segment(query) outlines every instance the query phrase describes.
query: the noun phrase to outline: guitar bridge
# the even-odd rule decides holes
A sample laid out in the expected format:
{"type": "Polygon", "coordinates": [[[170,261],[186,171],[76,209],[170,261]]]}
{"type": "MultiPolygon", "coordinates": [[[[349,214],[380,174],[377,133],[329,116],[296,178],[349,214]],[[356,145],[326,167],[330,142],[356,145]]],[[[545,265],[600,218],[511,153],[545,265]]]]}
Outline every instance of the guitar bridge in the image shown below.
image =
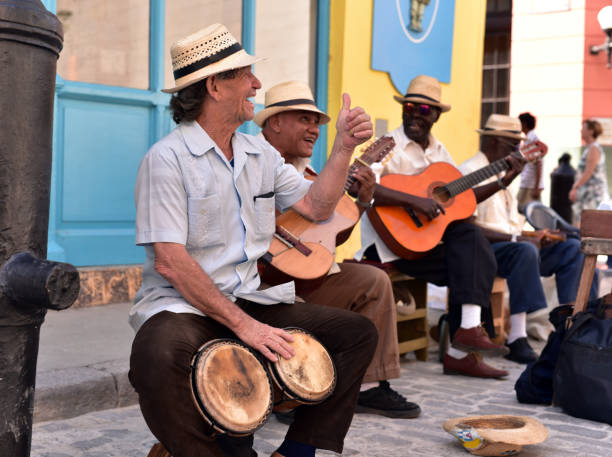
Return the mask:
{"type": "Polygon", "coordinates": [[[419,228],[423,226],[423,224],[421,220],[420,220],[414,210],[410,208],[404,208],[408,213],[410,218],[412,219],[418,229],[419,228]]]}

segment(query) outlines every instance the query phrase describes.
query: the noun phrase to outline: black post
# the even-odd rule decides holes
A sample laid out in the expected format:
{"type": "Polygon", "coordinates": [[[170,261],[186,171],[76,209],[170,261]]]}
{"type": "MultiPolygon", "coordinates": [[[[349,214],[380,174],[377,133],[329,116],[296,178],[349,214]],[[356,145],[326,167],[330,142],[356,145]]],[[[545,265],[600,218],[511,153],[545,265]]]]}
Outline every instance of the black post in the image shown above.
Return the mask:
{"type": "Polygon", "coordinates": [[[570,162],[571,158],[570,154],[566,152],[558,160],[559,165],[551,174],[550,207],[555,210],[567,223],[572,224],[572,203],[569,199],[569,193],[574,183],[576,170],[571,166],[570,162]]]}
{"type": "Polygon", "coordinates": [[[54,93],[57,59],[63,43],[62,27],[58,19],[46,10],[39,0],[3,0],[0,5],[0,119],[0,456],[25,457],[30,455],[35,379],[40,327],[48,309],[63,309],[69,307],[77,297],[79,289],[78,273],[72,265],[45,261],[48,229],[54,93]]]}

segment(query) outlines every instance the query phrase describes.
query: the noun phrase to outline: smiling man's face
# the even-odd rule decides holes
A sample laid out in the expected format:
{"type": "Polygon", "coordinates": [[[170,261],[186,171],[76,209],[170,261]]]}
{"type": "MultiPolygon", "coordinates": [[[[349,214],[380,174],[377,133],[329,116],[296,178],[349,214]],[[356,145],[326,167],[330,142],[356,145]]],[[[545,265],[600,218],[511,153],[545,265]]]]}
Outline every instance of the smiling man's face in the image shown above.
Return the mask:
{"type": "Polygon", "coordinates": [[[430,132],[433,125],[438,119],[440,115],[440,109],[437,107],[420,103],[408,103],[403,103],[402,114],[404,131],[408,138],[420,144],[427,144],[430,132]],[[421,108],[426,106],[428,109],[421,108]]]}
{"type": "Polygon", "coordinates": [[[319,131],[320,115],[316,113],[308,111],[297,110],[295,111],[286,111],[277,114],[278,118],[280,132],[279,137],[279,141],[282,145],[277,149],[282,150],[287,161],[291,162],[291,159],[304,158],[308,158],[312,156],[314,146],[319,136],[319,131]]]}

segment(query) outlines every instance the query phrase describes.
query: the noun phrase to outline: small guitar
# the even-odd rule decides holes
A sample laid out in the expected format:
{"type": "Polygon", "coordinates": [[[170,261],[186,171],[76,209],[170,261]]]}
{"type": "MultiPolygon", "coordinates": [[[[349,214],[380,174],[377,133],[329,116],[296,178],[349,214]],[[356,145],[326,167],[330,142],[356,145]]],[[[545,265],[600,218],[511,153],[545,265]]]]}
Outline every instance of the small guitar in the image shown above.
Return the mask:
{"type": "Polygon", "coordinates": [[[553,244],[559,242],[563,242],[567,240],[567,235],[560,231],[556,230],[552,231],[548,229],[542,229],[544,230],[532,231],[522,231],[521,236],[525,237],[536,238],[541,237],[541,241],[543,241],[549,244],[553,244]]]}
{"type": "MultiPolygon", "coordinates": [[[[395,206],[376,206],[368,210],[367,216],[378,234],[393,253],[405,259],[417,259],[422,257],[440,242],[447,226],[452,222],[470,217],[476,209],[476,197],[471,189],[479,183],[509,168],[509,165],[505,159],[501,159],[464,176],[451,164],[444,162],[433,163],[420,173],[415,175],[389,174],[382,177],[380,184],[385,187],[418,196],[436,200],[444,209],[447,214],[442,214],[430,221],[427,217],[418,214],[410,208],[395,206]]],[[[542,147],[535,143],[521,151],[527,160],[533,160],[541,155],[542,147]]]]}
{"type": "MultiPolygon", "coordinates": [[[[313,222],[291,209],[276,218],[276,231],[268,251],[262,258],[266,265],[259,268],[263,281],[271,285],[296,280],[296,288],[304,290],[317,286],[312,281],[324,278],[333,266],[335,247],[347,239],[360,216],[359,209],[349,196],[344,194],[338,203],[331,218],[321,222],[313,222]]],[[[355,160],[349,169],[349,176],[343,189],[348,191],[355,181],[351,174],[360,167],[369,167],[372,163],[380,161],[396,144],[391,137],[382,137],[369,146],[360,157],[355,160]]]]}

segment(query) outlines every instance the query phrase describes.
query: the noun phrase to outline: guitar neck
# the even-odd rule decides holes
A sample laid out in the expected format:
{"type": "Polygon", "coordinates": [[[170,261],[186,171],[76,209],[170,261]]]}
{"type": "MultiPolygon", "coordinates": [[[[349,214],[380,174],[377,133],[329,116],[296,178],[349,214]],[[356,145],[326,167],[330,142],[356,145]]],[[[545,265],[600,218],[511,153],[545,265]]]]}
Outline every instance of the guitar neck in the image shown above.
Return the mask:
{"type": "MultiPolygon", "coordinates": [[[[357,170],[360,166],[362,166],[359,162],[355,161],[350,167],[348,171],[348,177],[344,187],[344,191],[347,192],[354,183],[356,180],[352,175],[353,172],[357,170]]],[[[370,163],[369,162],[368,166],[372,164],[370,163]]]]}
{"type": "Polygon", "coordinates": [[[447,184],[445,187],[451,196],[454,196],[474,187],[481,182],[508,169],[509,165],[505,159],[500,159],[483,168],[475,171],[447,184]]]}
{"type": "Polygon", "coordinates": [[[361,167],[370,167],[372,163],[378,162],[386,156],[391,149],[395,146],[395,142],[392,137],[383,136],[370,145],[360,157],[355,159],[355,160],[348,170],[348,177],[344,187],[345,192],[349,190],[356,180],[351,174],[361,167]]]}

